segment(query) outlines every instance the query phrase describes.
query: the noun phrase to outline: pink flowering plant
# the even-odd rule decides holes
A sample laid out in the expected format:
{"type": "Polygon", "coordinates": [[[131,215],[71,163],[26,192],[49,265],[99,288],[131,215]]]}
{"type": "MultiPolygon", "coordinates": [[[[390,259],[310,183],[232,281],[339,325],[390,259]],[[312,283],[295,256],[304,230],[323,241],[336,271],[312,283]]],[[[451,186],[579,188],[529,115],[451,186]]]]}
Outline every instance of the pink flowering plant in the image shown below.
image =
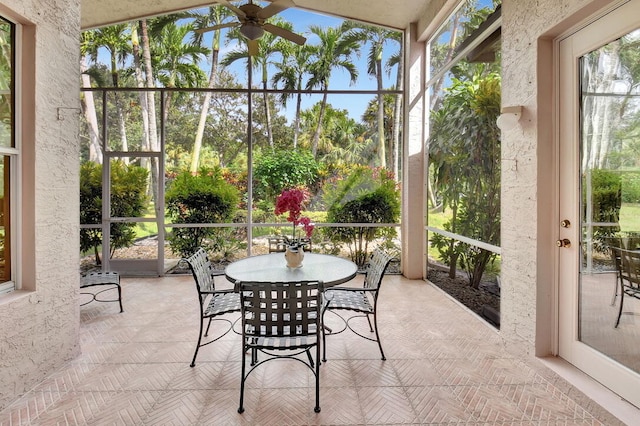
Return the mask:
{"type": "Polygon", "coordinates": [[[305,208],[310,196],[307,190],[300,188],[294,188],[283,190],[277,198],[274,213],[277,215],[288,213],[287,221],[292,222],[293,227],[292,238],[285,237],[288,243],[291,247],[296,249],[303,244],[296,236],[296,226],[301,225],[305,233],[307,238],[311,238],[314,229],[314,225],[308,217],[303,217],[302,212],[305,208]]]}

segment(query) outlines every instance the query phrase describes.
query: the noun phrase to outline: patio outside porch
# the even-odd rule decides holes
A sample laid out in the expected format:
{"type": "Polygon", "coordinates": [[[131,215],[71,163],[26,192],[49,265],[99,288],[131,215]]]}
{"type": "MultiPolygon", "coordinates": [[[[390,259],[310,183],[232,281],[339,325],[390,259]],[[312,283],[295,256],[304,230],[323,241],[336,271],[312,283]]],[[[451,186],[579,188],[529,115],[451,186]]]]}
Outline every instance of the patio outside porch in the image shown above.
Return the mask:
{"type": "MultiPolygon", "coordinates": [[[[406,279],[398,275],[387,275],[381,291],[381,334],[388,361],[382,361],[376,344],[347,333],[327,338],[327,362],[321,366],[321,413],[313,413],[313,376],[299,363],[276,361],[259,368],[247,381],[244,414],[237,414],[240,379],[240,338],[232,333],[200,351],[196,366],[189,368],[199,324],[194,284],[191,276],[169,276],[161,278],[122,278],[124,313],[120,313],[117,303],[91,303],[80,308],[81,322],[80,329],[81,355],[53,374],[0,414],[0,425],[37,424],[145,425],[290,424],[514,424],[613,425],[622,423],[545,366],[543,362],[523,353],[515,353],[505,347],[497,331],[428,282],[406,279]]],[[[219,278],[218,284],[230,284],[219,278]]]]}

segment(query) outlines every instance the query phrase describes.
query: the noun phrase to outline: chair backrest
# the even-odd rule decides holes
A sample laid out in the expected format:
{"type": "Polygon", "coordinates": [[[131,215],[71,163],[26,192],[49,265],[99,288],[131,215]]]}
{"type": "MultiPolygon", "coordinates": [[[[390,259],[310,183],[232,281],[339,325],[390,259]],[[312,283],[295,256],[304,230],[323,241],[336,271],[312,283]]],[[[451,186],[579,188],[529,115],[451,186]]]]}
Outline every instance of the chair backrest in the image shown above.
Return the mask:
{"type": "Polygon", "coordinates": [[[376,248],[373,252],[366,266],[364,284],[364,288],[378,289],[380,287],[382,280],[390,262],[394,258],[388,253],[380,248],[376,248]]]}
{"type": "Polygon", "coordinates": [[[269,237],[268,239],[269,249],[269,253],[280,252],[284,252],[286,248],[285,243],[285,241],[283,237],[269,237]]]}
{"type": "MultiPolygon", "coordinates": [[[[621,275],[623,279],[623,286],[632,288],[634,292],[640,291],[640,251],[636,250],[632,250],[618,249],[620,253],[622,266],[621,271],[621,275]]],[[[635,293],[639,295],[633,297],[639,297],[640,294],[635,293]]]]}
{"type": "Polygon", "coordinates": [[[640,238],[636,237],[623,237],[618,236],[614,237],[605,237],[603,240],[606,247],[608,247],[611,258],[618,273],[622,273],[621,250],[636,250],[640,249],[640,238]]]}
{"type": "MultiPolygon", "coordinates": [[[[285,252],[287,244],[285,238],[280,236],[274,237],[268,237],[268,241],[269,253],[285,252]]],[[[304,250],[310,253],[311,249],[311,239],[306,237],[302,237],[297,239],[304,244],[304,250]]]]}
{"type": "Polygon", "coordinates": [[[215,291],[214,272],[213,267],[209,260],[205,250],[203,248],[199,248],[196,252],[189,257],[182,259],[188,263],[196,283],[197,288],[199,293],[205,293],[215,291]]]}
{"type": "Polygon", "coordinates": [[[289,283],[273,282],[269,283],[247,282],[236,283],[235,289],[240,293],[243,325],[243,335],[251,337],[302,337],[317,334],[320,330],[323,285],[321,281],[302,281],[289,283]]]}
{"type": "Polygon", "coordinates": [[[624,247],[621,238],[617,237],[605,237],[604,240],[605,245],[608,249],[612,262],[613,262],[617,272],[620,273],[622,265],[621,266],[620,249],[624,247]]]}

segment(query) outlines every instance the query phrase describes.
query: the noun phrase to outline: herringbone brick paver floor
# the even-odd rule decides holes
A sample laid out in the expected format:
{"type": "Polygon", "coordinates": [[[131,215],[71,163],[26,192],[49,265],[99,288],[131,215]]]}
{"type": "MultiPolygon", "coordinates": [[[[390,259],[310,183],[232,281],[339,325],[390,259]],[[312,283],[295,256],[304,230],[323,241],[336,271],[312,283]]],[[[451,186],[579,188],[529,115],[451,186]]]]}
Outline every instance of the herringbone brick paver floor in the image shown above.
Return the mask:
{"type": "Polygon", "coordinates": [[[532,357],[506,350],[498,332],[427,282],[407,280],[397,275],[387,275],[382,292],[380,324],[387,360],[382,361],[376,344],[347,333],[329,337],[327,343],[328,361],[321,366],[321,413],[313,412],[314,382],[312,374],[302,364],[284,360],[265,364],[248,378],[243,414],[237,414],[240,378],[240,338],[233,333],[200,350],[196,366],[189,368],[198,331],[198,309],[192,276],[175,276],[160,278],[122,278],[125,311],[121,314],[115,303],[91,303],[81,308],[80,340],[82,353],[21,398],[0,414],[0,425],[387,425],[394,424],[611,425],[619,422],[532,357]]]}

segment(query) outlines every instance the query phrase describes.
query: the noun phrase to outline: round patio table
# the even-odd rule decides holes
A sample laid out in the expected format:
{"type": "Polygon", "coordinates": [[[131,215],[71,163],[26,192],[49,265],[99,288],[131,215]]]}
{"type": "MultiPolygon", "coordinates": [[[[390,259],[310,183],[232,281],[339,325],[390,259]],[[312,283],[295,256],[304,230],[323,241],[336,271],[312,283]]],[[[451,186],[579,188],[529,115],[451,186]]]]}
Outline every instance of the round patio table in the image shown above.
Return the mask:
{"type": "Polygon", "coordinates": [[[253,256],[233,262],[226,267],[225,272],[226,279],[234,283],[241,282],[279,282],[322,281],[326,288],[347,282],[355,277],[358,269],[356,264],[352,261],[331,255],[312,253],[305,253],[302,266],[298,268],[287,268],[284,253],[273,253],[264,255],[253,256]]]}

